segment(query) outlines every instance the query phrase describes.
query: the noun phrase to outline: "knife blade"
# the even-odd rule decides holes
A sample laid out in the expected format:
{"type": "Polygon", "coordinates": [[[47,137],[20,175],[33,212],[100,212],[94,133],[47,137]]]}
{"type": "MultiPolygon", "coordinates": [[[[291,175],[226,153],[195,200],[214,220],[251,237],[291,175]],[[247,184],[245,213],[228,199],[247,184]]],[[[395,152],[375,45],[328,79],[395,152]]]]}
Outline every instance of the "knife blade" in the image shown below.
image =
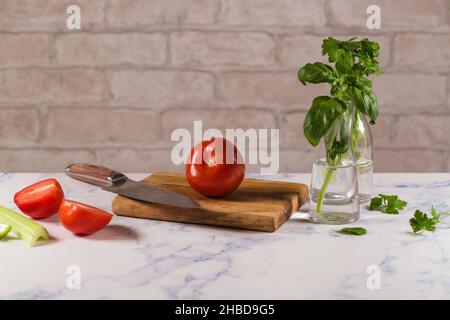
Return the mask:
{"type": "Polygon", "coordinates": [[[74,179],[93,185],[100,187],[106,191],[112,192],[131,199],[171,206],[187,208],[199,208],[198,203],[192,199],[188,197],[175,192],[164,190],[160,188],[129,179],[126,175],[108,168],[89,164],[79,163],[75,163],[68,166],[65,171],[67,175],[74,179]]]}

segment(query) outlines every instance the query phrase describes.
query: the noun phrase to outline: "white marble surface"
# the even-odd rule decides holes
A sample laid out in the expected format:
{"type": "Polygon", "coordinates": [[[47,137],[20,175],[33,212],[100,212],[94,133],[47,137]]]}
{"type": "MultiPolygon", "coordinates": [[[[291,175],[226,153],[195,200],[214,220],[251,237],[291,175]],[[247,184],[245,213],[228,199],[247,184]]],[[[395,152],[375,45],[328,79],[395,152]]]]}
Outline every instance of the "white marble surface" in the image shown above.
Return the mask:
{"type": "MultiPolygon", "coordinates": [[[[405,211],[396,217],[362,209],[361,220],[353,225],[368,228],[368,235],[361,237],[334,234],[335,226],[317,225],[302,221],[298,213],[274,234],[118,217],[114,217],[109,227],[90,237],[81,238],[72,235],[59,224],[56,217],[43,222],[55,240],[30,249],[20,239],[0,243],[0,299],[76,299],[109,298],[132,299],[338,299],[395,298],[450,298],[450,230],[442,226],[433,234],[415,235],[410,232],[408,221],[416,207],[428,211],[433,203],[440,209],[450,209],[450,174],[375,174],[375,193],[397,194],[410,203],[405,211]],[[69,265],[79,265],[81,272],[81,290],[71,290],[65,285],[69,276],[66,272],[69,265]],[[370,264],[380,267],[381,288],[373,291],[367,288],[367,268],[370,264]]],[[[70,179],[61,174],[0,174],[0,203],[11,208],[16,208],[11,199],[17,190],[41,179],[55,177],[61,182],[68,198],[88,203],[109,211],[113,195],[85,184],[70,179]]],[[[277,175],[275,179],[309,183],[309,174],[277,175]]],[[[133,174],[134,179],[145,175],[133,174]]]]}

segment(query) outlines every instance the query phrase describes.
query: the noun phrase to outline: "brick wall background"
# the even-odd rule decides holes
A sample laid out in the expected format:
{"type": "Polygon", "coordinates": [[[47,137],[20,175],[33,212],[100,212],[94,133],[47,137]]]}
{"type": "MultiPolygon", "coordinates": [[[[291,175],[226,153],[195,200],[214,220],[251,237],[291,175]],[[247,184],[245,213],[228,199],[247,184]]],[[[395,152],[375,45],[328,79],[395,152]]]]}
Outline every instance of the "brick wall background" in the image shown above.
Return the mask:
{"type": "Polygon", "coordinates": [[[354,36],[369,36],[382,44],[381,62],[386,74],[375,80],[375,90],[381,106],[381,115],[375,129],[376,171],[450,171],[450,1],[446,0],[72,0],[0,0],[0,171],[61,171],[69,162],[82,161],[102,164],[128,171],[181,170],[170,163],[170,133],[177,127],[192,128],[194,119],[202,119],[205,127],[232,128],[280,128],[281,150],[281,172],[309,172],[312,161],[322,152],[309,146],[303,138],[301,128],[304,115],[313,97],[328,92],[327,86],[301,87],[296,78],[297,69],[305,63],[321,59],[321,40],[328,36],[347,38],[354,36]],[[82,8],[82,31],[66,30],[66,7],[76,3],[82,8]],[[366,9],[371,3],[381,6],[382,29],[371,31],[366,28],[366,9]]]}

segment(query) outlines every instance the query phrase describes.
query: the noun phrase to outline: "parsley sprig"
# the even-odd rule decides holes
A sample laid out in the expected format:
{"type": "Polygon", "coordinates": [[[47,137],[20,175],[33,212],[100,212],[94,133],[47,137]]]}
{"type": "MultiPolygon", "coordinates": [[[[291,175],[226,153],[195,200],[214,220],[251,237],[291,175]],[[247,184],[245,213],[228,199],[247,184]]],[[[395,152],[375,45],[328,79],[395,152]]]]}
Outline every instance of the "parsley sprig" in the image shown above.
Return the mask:
{"type": "Polygon", "coordinates": [[[441,221],[442,216],[450,215],[450,212],[446,211],[438,213],[437,212],[433,205],[431,211],[430,216],[420,210],[416,210],[413,217],[409,221],[411,227],[414,233],[417,233],[421,231],[428,231],[432,232],[436,230],[436,225],[439,223],[444,224],[450,226],[448,223],[441,221]]]}
{"type": "Polygon", "coordinates": [[[388,214],[399,214],[400,211],[404,209],[408,202],[399,199],[397,195],[388,195],[380,194],[376,197],[372,198],[369,206],[369,210],[372,211],[376,210],[388,214]]]}

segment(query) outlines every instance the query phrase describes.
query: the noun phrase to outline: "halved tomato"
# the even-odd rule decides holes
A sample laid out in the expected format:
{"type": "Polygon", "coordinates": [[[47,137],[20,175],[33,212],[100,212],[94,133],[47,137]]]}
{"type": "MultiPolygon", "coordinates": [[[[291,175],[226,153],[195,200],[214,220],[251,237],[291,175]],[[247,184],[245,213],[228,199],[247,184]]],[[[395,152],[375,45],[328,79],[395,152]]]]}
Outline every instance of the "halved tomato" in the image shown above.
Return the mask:
{"type": "Polygon", "coordinates": [[[81,203],[65,199],[62,202],[59,211],[59,215],[60,221],[66,229],[79,236],[86,236],[97,232],[105,227],[112,219],[112,215],[109,213],[100,209],[81,203]]]}
{"type": "Polygon", "coordinates": [[[64,197],[64,193],[59,183],[56,179],[47,179],[29,186],[16,193],[14,197],[14,202],[23,213],[35,219],[42,219],[47,218],[58,212],[59,207],[64,197]]]}

